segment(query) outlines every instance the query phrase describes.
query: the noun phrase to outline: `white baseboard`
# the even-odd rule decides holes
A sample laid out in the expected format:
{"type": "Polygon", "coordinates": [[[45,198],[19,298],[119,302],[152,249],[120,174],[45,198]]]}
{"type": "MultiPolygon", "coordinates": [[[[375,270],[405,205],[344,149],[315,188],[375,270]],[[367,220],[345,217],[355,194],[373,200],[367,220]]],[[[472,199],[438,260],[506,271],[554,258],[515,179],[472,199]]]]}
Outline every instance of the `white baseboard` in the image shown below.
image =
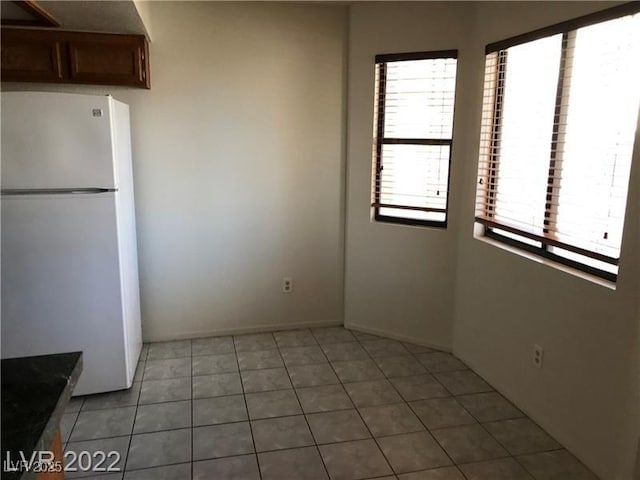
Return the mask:
{"type": "Polygon", "coordinates": [[[144,343],[201,338],[214,336],[233,335],[266,332],[307,328],[315,328],[335,326],[343,326],[343,320],[326,320],[328,321],[306,322],[301,322],[274,324],[254,325],[232,328],[226,328],[187,332],[163,334],[147,335],[143,332],[143,339],[144,343]]]}
{"type": "Polygon", "coordinates": [[[444,345],[432,342],[425,342],[410,336],[400,335],[396,333],[385,330],[362,326],[352,323],[343,325],[348,329],[385,337],[386,337],[400,341],[435,349],[446,352],[451,352],[452,350],[450,345],[444,345]]]}

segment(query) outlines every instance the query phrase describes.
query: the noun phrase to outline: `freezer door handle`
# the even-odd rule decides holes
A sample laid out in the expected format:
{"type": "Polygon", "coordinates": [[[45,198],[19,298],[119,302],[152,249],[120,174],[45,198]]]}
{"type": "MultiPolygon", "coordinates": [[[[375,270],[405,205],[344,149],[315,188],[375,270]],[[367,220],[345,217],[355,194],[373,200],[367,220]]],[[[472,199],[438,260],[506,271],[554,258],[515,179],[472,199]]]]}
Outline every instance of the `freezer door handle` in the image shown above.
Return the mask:
{"type": "Polygon", "coordinates": [[[64,195],[73,194],[98,194],[118,191],[117,189],[111,188],[102,188],[90,187],[88,188],[64,188],[42,189],[2,189],[1,194],[3,195],[47,195],[66,194],[64,195]]]}

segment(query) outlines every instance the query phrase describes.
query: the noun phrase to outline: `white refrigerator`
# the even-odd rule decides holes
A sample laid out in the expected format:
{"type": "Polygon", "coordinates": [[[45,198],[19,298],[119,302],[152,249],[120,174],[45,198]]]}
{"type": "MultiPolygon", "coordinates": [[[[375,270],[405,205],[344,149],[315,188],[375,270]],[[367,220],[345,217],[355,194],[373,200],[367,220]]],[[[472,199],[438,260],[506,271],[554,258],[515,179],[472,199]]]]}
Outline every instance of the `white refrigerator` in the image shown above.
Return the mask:
{"type": "Polygon", "coordinates": [[[129,118],[129,107],[109,96],[30,92],[2,92],[1,97],[1,356],[6,358],[76,351],[83,351],[83,372],[73,395],[81,395],[125,389],[131,387],[142,345],[129,118]]]}

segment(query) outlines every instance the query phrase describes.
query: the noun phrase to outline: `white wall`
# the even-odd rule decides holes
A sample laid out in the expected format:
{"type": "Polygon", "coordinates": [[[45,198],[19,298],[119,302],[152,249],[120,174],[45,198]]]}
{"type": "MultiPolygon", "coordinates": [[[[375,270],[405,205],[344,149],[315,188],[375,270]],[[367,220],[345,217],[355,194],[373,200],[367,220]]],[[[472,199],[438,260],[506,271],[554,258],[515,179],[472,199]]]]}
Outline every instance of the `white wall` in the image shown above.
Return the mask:
{"type": "Polygon", "coordinates": [[[509,397],[605,480],[627,480],[631,478],[638,437],[637,413],[638,337],[638,286],[640,282],[640,148],[636,148],[619,278],[616,291],[472,238],[485,44],[612,6],[604,2],[479,2],[406,4],[398,3],[355,4],[351,9],[350,31],[347,216],[345,324],[412,338],[427,344],[452,345],[454,352],[509,397]],[[447,231],[370,222],[371,150],[373,113],[373,58],[375,54],[448,49],[459,49],[458,76],[452,170],[450,225],[447,231]],[[532,366],[532,347],[535,342],[545,347],[545,367],[540,370],[532,366]]]}
{"type": "Polygon", "coordinates": [[[152,38],[151,9],[152,1],[148,0],[133,0],[133,4],[144,27],[146,34],[147,39],[151,40],[152,38]]]}
{"type": "Polygon", "coordinates": [[[146,341],[294,325],[342,322],[344,162],[347,9],[343,6],[230,3],[152,2],[148,11],[153,28],[151,51],[151,90],[17,84],[3,84],[3,89],[53,90],[110,93],[131,106],[143,330],[146,341]],[[280,293],[283,276],[294,277],[294,293],[280,293]]]}
{"type": "Polygon", "coordinates": [[[637,348],[637,311],[640,256],[640,148],[636,147],[619,277],[616,291],[477,240],[472,237],[474,191],[477,172],[477,149],[481,103],[481,88],[483,47],[487,43],[611,6],[603,3],[551,3],[542,5],[537,3],[488,3],[478,5],[475,41],[469,46],[475,94],[466,107],[474,123],[463,140],[472,146],[461,181],[464,198],[461,204],[454,330],[454,352],[513,400],[603,478],[625,480],[631,477],[634,445],[629,443],[631,429],[637,431],[631,420],[636,408],[629,382],[637,372],[634,353],[637,348]],[[541,344],[545,350],[545,367],[539,371],[531,365],[533,343],[541,344]]]}
{"type": "MultiPolygon", "coordinates": [[[[348,135],[346,265],[345,282],[345,325],[449,349],[452,341],[453,295],[455,268],[457,185],[451,181],[449,228],[445,229],[404,226],[371,221],[372,140],[374,96],[374,58],[376,54],[434,50],[447,50],[461,47],[472,19],[465,4],[452,2],[402,3],[376,3],[352,4],[350,20],[349,63],[349,106],[348,135]]],[[[454,139],[464,128],[465,120],[456,108],[454,119],[454,139]]],[[[452,178],[459,167],[461,158],[454,141],[452,156],[452,178]]]]}

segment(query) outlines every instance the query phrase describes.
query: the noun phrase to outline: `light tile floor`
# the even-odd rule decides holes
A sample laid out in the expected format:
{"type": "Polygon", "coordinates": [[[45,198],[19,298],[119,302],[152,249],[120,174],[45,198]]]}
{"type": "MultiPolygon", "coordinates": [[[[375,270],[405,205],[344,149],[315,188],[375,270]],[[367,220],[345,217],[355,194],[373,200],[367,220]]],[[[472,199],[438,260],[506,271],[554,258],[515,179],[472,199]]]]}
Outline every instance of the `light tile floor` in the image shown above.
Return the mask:
{"type": "MultiPolygon", "coordinates": [[[[121,473],[99,475],[99,479],[152,480],[316,480],[398,479],[403,480],[581,480],[596,479],[576,458],[454,356],[427,348],[335,327],[145,344],[132,389],[126,391],[74,398],[63,417],[62,430],[67,452],[119,452],[121,473]]],[[[67,474],[71,477],[96,477],[94,471],[67,474]]],[[[108,456],[102,467],[114,462],[108,456]]]]}

